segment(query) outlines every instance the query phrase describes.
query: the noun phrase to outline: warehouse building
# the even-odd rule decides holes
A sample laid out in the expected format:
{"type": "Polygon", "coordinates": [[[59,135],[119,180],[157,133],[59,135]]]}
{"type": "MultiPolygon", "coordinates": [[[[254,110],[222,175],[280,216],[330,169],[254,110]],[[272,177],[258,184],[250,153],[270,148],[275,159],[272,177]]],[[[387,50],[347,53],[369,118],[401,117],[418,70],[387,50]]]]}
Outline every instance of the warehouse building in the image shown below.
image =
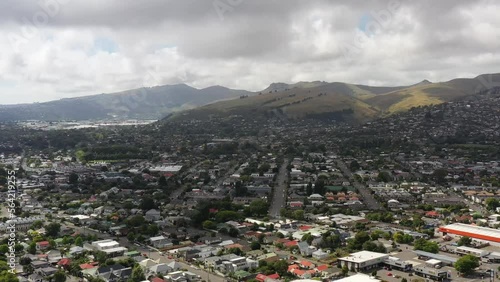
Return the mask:
{"type": "Polygon", "coordinates": [[[338,266],[340,267],[347,266],[349,270],[353,269],[357,271],[363,271],[378,267],[378,266],[382,265],[389,256],[389,254],[386,254],[368,251],[359,251],[361,252],[353,253],[346,257],[338,258],[338,266]]]}
{"type": "Polygon", "coordinates": [[[486,241],[492,243],[497,243],[494,245],[500,245],[500,230],[490,228],[458,223],[447,225],[439,228],[439,232],[443,232],[443,236],[449,235],[453,235],[466,236],[478,240],[486,241]]]}

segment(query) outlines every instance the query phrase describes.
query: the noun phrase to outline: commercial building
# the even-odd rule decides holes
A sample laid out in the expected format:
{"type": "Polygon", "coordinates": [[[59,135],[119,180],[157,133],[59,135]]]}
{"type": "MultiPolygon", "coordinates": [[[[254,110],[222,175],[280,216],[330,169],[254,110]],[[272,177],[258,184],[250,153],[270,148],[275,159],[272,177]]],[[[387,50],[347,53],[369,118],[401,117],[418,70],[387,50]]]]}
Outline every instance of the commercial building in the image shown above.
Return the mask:
{"type": "Polygon", "coordinates": [[[418,250],[415,250],[414,253],[418,255],[419,259],[427,259],[425,260],[434,259],[440,261],[443,265],[452,266],[456,263],[457,259],[455,258],[443,255],[437,254],[432,253],[418,250]]]}
{"type": "Polygon", "coordinates": [[[418,266],[414,268],[414,273],[419,276],[437,281],[443,281],[451,276],[449,272],[445,270],[427,267],[422,266],[418,266]]]}
{"type": "Polygon", "coordinates": [[[444,226],[439,228],[439,232],[443,232],[443,235],[447,235],[451,234],[453,235],[466,236],[475,239],[480,240],[497,243],[500,243],[500,230],[486,227],[475,226],[467,224],[456,223],[444,226]]]}
{"type": "Polygon", "coordinates": [[[480,258],[484,257],[490,254],[490,251],[479,249],[469,247],[465,246],[460,246],[456,248],[456,253],[460,255],[472,255],[477,257],[480,258]]]}
{"type": "MultiPolygon", "coordinates": [[[[347,277],[337,280],[334,281],[337,282],[380,282],[382,281],[376,278],[365,274],[359,273],[356,274],[348,277],[347,277]]],[[[318,282],[318,280],[306,279],[301,279],[297,280],[292,280],[292,282],[318,282]]]]}
{"type": "Polygon", "coordinates": [[[411,271],[413,266],[412,264],[399,258],[390,256],[384,260],[384,264],[392,268],[403,271],[408,272],[406,271],[411,271]]]}
{"type": "Polygon", "coordinates": [[[389,256],[389,254],[386,254],[368,251],[359,251],[361,252],[354,253],[346,257],[339,258],[338,263],[339,267],[347,266],[349,269],[353,269],[357,271],[362,271],[370,269],[375,268],[384,263],[389,256]]]}

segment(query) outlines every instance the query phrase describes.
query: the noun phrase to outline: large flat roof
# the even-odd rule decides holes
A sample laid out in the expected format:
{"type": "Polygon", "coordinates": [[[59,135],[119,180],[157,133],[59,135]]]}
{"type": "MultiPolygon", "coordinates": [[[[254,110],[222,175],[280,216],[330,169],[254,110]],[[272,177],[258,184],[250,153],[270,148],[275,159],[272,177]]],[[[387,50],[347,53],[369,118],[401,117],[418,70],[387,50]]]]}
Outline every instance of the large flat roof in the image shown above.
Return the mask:
{"type": "Polygon", "coordinates": [[[368,251],[361,251],[348,255],[350,256],[339,258],[341,260],[359,263],[375,259],[389,257],[389,254],[380,253],[368,251]]]}
{"type": "Polygon", "coordinates": [[[473,225],[459,223],[456,223],[444,226],[439,228],[439,231],[463,236],[467,236],[473,238],[489,241],[500,242],[500,230],[486,227],[482,227],[473,225]]]}
{"type": "Polygon", "coordinates": [[[414,254],[415,253],[419,255],[427,257],[432,259],[436,259],[442,262],[447,263],[453,263],[453,264],[458,260],[455,258],[443,255],[431,253],[423,251],[418,250],[414,250],[414,254]]]}
{"type": "MultiPolygon", "coordinates": [[[[379,282],[382,281],[378,279],[365,274],[359,273],[357,273],[357,274],[337,280],[334,281],[337,282],[379,282]]],[[[296,280],[292,280],[292,282],[318,282],[318,280],[308,279],[300,279],[296,280]]]]}

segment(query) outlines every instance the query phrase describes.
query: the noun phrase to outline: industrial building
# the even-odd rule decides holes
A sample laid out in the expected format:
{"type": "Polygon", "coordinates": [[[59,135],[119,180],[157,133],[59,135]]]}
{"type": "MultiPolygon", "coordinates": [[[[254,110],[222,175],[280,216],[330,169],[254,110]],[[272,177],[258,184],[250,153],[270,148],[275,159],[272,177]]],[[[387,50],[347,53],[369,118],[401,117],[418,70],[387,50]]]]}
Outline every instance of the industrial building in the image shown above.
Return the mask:
{"type": "Polygon", "coordinates": [[[451,234],[453,235],[466,236],[475,239],[480,240],[497,243],[500,243],[500,230],[490,228],[458,223],[447,225],[439,228],[439,232],[443,232],[443,236],[451,234]]]}

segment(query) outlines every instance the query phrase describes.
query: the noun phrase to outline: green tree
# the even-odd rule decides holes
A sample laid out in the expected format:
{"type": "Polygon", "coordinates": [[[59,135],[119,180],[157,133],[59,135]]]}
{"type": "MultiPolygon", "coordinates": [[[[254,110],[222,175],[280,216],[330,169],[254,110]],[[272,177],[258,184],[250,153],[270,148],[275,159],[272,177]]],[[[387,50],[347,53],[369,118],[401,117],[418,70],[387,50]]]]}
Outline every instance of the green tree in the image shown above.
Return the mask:
{"type": "Polygon", "coordinates": [[[439,251],[439,246],[437,242],[429,241],[425,239],[421,238],[414,241],[414,249],[416,250],[420,250],[431,253],[438,253],[439,251]]]}
{"type": "Polygon", "coordinates": [[[141,203],[140,202],[140,207],[141,209],[146,211],[148,210],[155,209],[156,207],[154,200],[154,199],[147,195],[143,197],[141,203]]]}
{"type": "Polygon", "coordinates": [[[14,274],[7,270],[5,270],[0,272],[0,281],[5,282],[19,282],[19,281],[15,274],[14,274]]]}
{"type": "Polygon", "coordinates": [[[312,184],[313,183],[309,182],[306,187],[306,192],[307,196],[309,196],[313,193],[313,189],[312,184]]]}
{"type": "Polygon", "coordinates": [[[465,255],[457,260],[455,264],[455,269],[461,273],[465,274],[469,274],[473,272],[475,268],[476,268],[480,265],[479,260],[480,259],[472,255],[465,255]]]}
{"type": "Polygon", "coordinates": [[[250,246],[252,250],[259,250],[261,248],[261,244],[258,242],[252,242],[250,246]]]}
{"type": "Polygon", "coordinates": [[[30,274],[34,273],[34,267],[30,264],[25,264],[27,265],[23,265],[23,272],[28,273],[26,274],[30,274]]]}
{"type": "Polygon", "coordinates": [[[72,184],[77,184],[78,182],[79,177],[78,176],[76,173],[71,173],[69,176],[69,183],[72,184]]]}
{"type": "Polygon", "coordinates": [[[381,173],[380,171],[377,177],[377,181],[382,182],[388,182],[392,181],[392,177],[389,172],[385,171],[381,171],[381,173]]]}
{"type": "Polygon", "coordinates": [[[494,198],[488,198],[485,200],[485,204],[489,210],[496,210],[497,207],[500,207],[500,201],[498,199],[494,198]]]}
{"type": "Polygon", "coordinates": [[[161,176],[160,177],[158,181],[158,185],[163,187],[166,186],[167,186],[168,182],[167,184],[167,180],[165,176],[163,175],[161,176]]]}
{"type": "Polygon", "coordinates": [[[75,245],[78,246],[82,247],[83,245],[83,239],[79,236],[78,236],[75,241],[75,245]]]}
{"type": "Polygon", "coordinates": [[[472,242],[472,238],[471,238],[467,236],[464,236],[460,238],[457,243],[459,247],[460,246],[470,246],[472,242]]]}
{"type": "Polygon", "coordinates": [[[47,236],[53,237],[57,237],[60,231],[61,225],[58,223],[54,222],[49,224],[45,227],[47,236]]]}
{"type": "Polygon", "coordinates": [[[55,273],[54,272],[53,278],[54,280],[52,281],[57,282],[65,282],[66,280],[66,274],[62,271],[60,270],[55,273]]]}
{"type": "Polygon", "coordinates": [[[27,251],[28,253],[32,254],[36,254],[36,241],[35,243],[34,241],[30,243],[28,248],[27,251]]]}
{"type": "Polygon", "coordinates": [[[215,224],[213,221],[207,220],[205,221],[204,221],[202,225],[204,229],[209,229],[213,230],[217,228],[216,222],[215,224]]]}
{"type": "Polygon", "coordinates": [[[131,242],[135,241],[136,237],[135,238],[135,233],[133,232],[129,232],[127,235],[127,240],[128,238],[129,242],[131,242]]]}
{"type": "Polygon", "coordinates": [[[347,266],[348,265],[344,265],[343,264],[342,269],[341,271],[343,276],[347,276],[349,272],[349,270],[347,266]]]}
{"type": "Polygon", "coordinates": [[[304,217],[304,210],[298,209],[300,210],[297,210],[293,211],[292,216],[294,219],[298,220],[302,220],[306,219],[304,217]]]}
{"type": "Polygon", "coordinates": [[[356,172],[357,171],[361,168],[359,164],[356,160],[352,160],[349,166],[349,167],[352,172],[356,172]]]}
{"type": "Polygon", "coordinates": [[[131,276],[128,281],[129,282],[140,282],[146,280],[146,278],[142,267],[138,264],[133,268],[131,276]]]}

